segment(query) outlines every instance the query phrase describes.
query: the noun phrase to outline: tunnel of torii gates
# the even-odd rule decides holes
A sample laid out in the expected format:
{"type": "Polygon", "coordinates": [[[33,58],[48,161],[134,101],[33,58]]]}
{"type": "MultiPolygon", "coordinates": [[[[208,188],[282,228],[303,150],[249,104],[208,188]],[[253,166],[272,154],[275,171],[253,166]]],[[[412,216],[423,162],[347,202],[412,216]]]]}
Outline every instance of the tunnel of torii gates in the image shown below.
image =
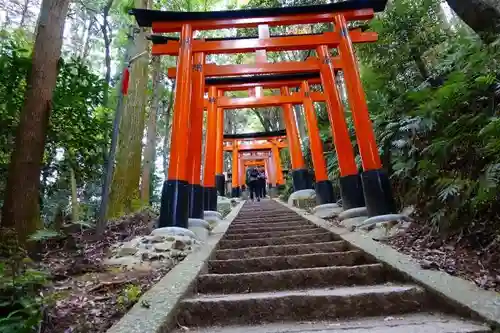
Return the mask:
{"type": "Polygon", "coordinates": [[[304,110],[316,182],[314,186],[319,205],[336,201],[328,176],[313,102],[325,102],[340,170],[339,186],[343,210],[366,206],[369,217],[394,213],[395,207],[388,175],[383,171],[356,59],[353,44],[377,41],[377,33],[348,28],[348,22],[373,19],[374,13],[384,11],[387,0],[349,0],[329,4],[305,6],[209,12],[177,12],[134,9],[130,11],[140,27],[151,27],[154,33],[181,33],[179,38],[158,35],[152,36],[152,54],[178,56],[177,68],[168,72],[176,78],[170,158],[168,176],[163,185],[159,223],[159,227],[172,226],[187,228],[189,218],[203,218],[204,211],[215,211],[217,207],[216,179],[222,179],[224,110],[276,106],[281,106],[291,156],[294,191],[310,187],[308,174],[300,148],[299,134],[292,118],[292,105],[302,105],[304,110]],[[335,77],[338,71],[343,73],[363,170],[358,170],[335,77]],[[283,26],[331,22],[334,30],[318,34],[275,36],[269,35],[269,26],[283,26]],[[227,54],[256,52],[256,63],[249,65],[230,65],[222,66],[204,63],[208,54],[227,54]],[[317,57],[300,62],[267,63],[266,51],[282,51],[287,50],[315,50],[317,57]],[[258,28],[259,35],[251,38],[194,38],[194,31],[247,28],[258,28]],[[203,187],[200,182],[203,123],[203,112],[206,107],[207,114],[203,187]],[[247,98],[231,98],[225,92],[243,89],[250,91],[247,98]],[[263,89],[280,89],[280,95],[263,95],[263,89]],[[322,92],[310,91],[313,84],[321,84],[322,92]],[[330,49],[336,49],[336,56],[332,57],[330,49]],[[209,95],[205,101],[205,91],[209,95]]]}
{"type": "MultiPolygon", "coordinates": [[[[241,186],[245,184],[247,166],[260,166],[264,167],[268,180],[268,184],[271,188],[284,185],[283,171],[280,154],[280,149],[288,147],[286,140],[286,131],[276,131],[274,132],[265,132],[241,134],[224,134],[224,151],[228,151],[232,152],[232,165],[231,172],[227,174],[231,176],[231,197],[239,197],[241,193],[241,186]]],[[[223,193],[225,187],[218,185],[218,193],[223,193]]]]}

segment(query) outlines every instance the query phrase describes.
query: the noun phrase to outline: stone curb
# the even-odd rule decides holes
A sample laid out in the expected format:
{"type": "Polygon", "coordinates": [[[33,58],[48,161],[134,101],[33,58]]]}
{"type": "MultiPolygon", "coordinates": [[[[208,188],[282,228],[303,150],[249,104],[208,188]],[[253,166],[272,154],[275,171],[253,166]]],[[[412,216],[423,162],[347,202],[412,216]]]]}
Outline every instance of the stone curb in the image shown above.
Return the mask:
{"type": "Polygon", "coordinates": [[[375,241],[365,235],[356,232],[352,232],[344,228],[333,226],[326,221],[303,210],[292,206],[280,200],[274,200],[282,205],[294,211],[307,220],[338,235],[343,239],[359,249],[364,251],[396,270],[408,276],[413,280],[425,287],[430,291],[442,297],[476,317],[480,318],[497,327],[500,327],[500,296],[496,292],[488,291],[481,289],[472,283],[461,278],[452,276],[444,272],[439,271],[425,270],[421,268],[418,261],[407,255],[401,253],[389,246],[375,241]]]}
{"type": "Polygon", "coordinates": [[[174,320],[178,309],[178,305],[183,297],[192,290],[193,285],[197,277],[206,267],[206,263],[211,256],[219,241],[222,237],[231,223],[236,217],[245,202],[242,202],[235,206],[232,210],[216,227],[205,243],[198,249],[189,255],[169,272],[155,285],[143,295],[135,305],[116,323],[106,333],[163,333],[168,331],[173,328],[175,324],[174,320]],[[146,308],[144,304],[148,305],[146,308]]]}

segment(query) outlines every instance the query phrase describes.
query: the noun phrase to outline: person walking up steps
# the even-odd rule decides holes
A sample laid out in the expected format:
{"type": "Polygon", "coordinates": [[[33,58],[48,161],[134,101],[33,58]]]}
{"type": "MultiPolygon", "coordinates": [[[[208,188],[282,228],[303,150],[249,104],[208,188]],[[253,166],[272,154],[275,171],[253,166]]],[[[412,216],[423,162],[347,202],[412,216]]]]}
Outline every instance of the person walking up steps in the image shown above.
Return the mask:
{"type": "Polygon", "coordinates": [[[266,174],[264,168],[260,168],[259,172],[258,173],[258,188],[260,195],[260,197],[265,198],[266,196],[266,178],[267,180],[266,174]]]}
{"type": "Polygon", "coordinates": [[[260,201],[260,196],[258,180],[259,173],[257,169],[253,168],[249,170],[249,173],[248,182],[250,194],[250,198],[254,203],[254,194],[257,201],[260,201]]]}

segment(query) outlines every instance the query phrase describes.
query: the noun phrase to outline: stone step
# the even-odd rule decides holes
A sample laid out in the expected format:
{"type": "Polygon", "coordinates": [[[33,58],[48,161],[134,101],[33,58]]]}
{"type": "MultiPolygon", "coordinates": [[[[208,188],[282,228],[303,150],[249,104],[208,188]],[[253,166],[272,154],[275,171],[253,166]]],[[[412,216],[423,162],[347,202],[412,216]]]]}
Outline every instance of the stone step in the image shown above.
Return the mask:
{"type": "Polygon", "coordinates": [[[299,225],[291,226],[266,227],[253,228],[255,227],[243,228],[229,228],[225,235],[229,235],[245,233],[257,233],[264,232],[285,231],[300,230],[317,229],[318,227],[314,225],[310,224],[297,224],[299,225]]]}
{"type": "Polygon", "coordinates": [[[208,263],[209,273],[216,274],[249,273],[249,272],[270,271],[282,270],[298,268],[307,268],[333,266],[350,266],[364,264],[368,262],[362,251],[356,250],[351,251],[327,253],[317,253],[288,256],[270,256],[240,259],[220,260],[213,260],[208,263]]]}
{"type": "Polygon", "coordinates": [[[305,221],[288,221],[286,222],[271,222],[253,223],[249,223],[236,225],[232,224],[230,225],[229,230],[242,229],[258,228],[279,227],[294,227],[301,226],[312,225],[312,224],[304,222],[305,221]]]}
{"type": "Polygon", "coordinates": [[[266,213],[265,218],[257,218],[239,219],[235,219],[232,223],[233,225],[246,224],[261,223],[265,223],[269,222],[272,223],[276,223],[292,221],[301,221],[306,222],[303,218],[296,214],[288,216],[285,216],[281,215],[278,217],[268,216],[266,213]]]}
{"type": "MultiPolygon", "coordinates": [[[[361,318],[350,320],[307,322],[295,322],[266,324],[257,326],[239,326],[211,327],[189,330],[190,333],[488,333],[492,331],[486,326],[474,322],[457,319],[449,316],[425,313],[419,313],[417,314],[409,314],[393,317],[389,321],[387,316],[361,318]]],[[[186,332],[179,330],[174,333],[186,332]]]]}
{"type": "Polygon", "coordinates": [[[255,239],[233,240],[220,240],[219,245],[219,249],[237,248],[241,248],[263,246],[275,245],[296,244],[301,244],[323,242],[327,242],[331,241],[338,240],[338,237],[329,232],[325,232],[321,234],[315,234],[317,233],[280,237],[273,238],[255,239]]]}
{"type": "Polygon", "coordinates": [[[284,207],[282,208],[274,206],[275,207],[271,207],[264,205],[260,204],[262,205],[251,207],[249,207],[241,210],[242,213],[238,216],[241,217],[248,215],[252,215],[255,216],[255,213],[264,212],[266,212],[266,215],[274,216],[278,216],[282,214],[293,215],[293,214],[297,215],[296,213],[284,207]]]}
{"type": "Polygon", "coordinates": [[[308,234],[319,233],[323,233],[327,230],[317,227],[316,228],[306,229],[293,230],[281,231],[265,232],[261,232],[253,233],[255,232],[244,233],[230,234],[225,236],[224,239],[229,240],[251,239],[264,238],[270,238],[286,236],[298,235],[306,233],[308,234]]]}
{"type": "MultiPolygon", "coordinates": [[[[186,327],[197,326],[251,324],[258,324],[268,322],[279,322],[293,320],[322,320],[358,317],[363,316],[383,316],[397,315],[419,311],[421,307],[426,305],[426,295],[422,288],[411,285],[377,285],[370,286],[329,289],[315,289],[275,292],[217,295],[207,295],[185,299],[181,302],[178,323],[186,327]]],[[[260,283],[265,284],[264,280],[260,283]]]]}
{"type": "Polygon", "coordinates": [[[346,250],[348,246],[346,242],[342,241],[333,241],[331,242],[327,242],[303,244],[277,245],[267,246],[251,247],[236,249],[225,249],[216,251],[215,259],[219,260],[240,259],[258,257],[295,255],[316,253],[323,252],[336,252],[346,250]]]}
{"type": "Polygon", "coordinates": [[[368,265],[321,267],[258,272],[231,274],[205,274],[198,277],[197,292],[206,294],[213,293],[242,293],[287,290],[291,290],[309,288],[320,288],[334,286],[341,286],[364,285],[383,283],[387,281],[386,272],[382,264],[366,264],[368,265]]]}

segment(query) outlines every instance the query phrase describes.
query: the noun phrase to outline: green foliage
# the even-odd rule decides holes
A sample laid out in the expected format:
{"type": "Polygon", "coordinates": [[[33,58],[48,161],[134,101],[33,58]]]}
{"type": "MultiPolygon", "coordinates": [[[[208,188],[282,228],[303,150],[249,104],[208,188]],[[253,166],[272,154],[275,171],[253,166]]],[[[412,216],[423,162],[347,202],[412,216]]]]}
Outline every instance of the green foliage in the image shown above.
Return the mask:
{"type": "Polygon", "coordinates": [[[118,306],[124,311],[130,307],[138,301],[140,297],[142,292],[141,287],[137,285],[130,284],[125,287],[125,288],[119,296],[118,295],[117,302],[118,306]]]}
{"type": "Polygon", "coordinates": [[[0,332],[5,333],[30,333],[36,331],[43,315],[43,309],[48,299],[45,298],[41,292],[42,288],[47,282],[47,275],[39,271],[32,268],[33,262],[26,256],[26,252],[18,245],[15,237],[13,231],[2,229],[0,237],[0,332]]]}
{"type": "MultiPolygon", "coordinates": [[[[373,44],[358,46],[363,80],[384,166],[391,173],[396,197],[402,205],[416,205],[419,209],[419,214],[438,230],[445,231],[458,229],[471,230],[480,223],[495,224],[499,211],[496,204],[500,188],[499,145],[500,123],[498,113],[498,59],[500,52],[495,46],[485,47],[474,38],[448,31],[440,19],[438,2],[429,0],[399,0],[393,2],[386,13],[381,15],[371,23],[371,28],[379,33],[380,41],[373,44]]],[[[335,155],[327,155],[330,170],[336,169],[335,155]]],[[[484,242],[492,241],[486,236],[484,242]]]]}
{"type": "MultiPolygon", "coordinates": [[[[90,199],[99,193],[104,155],[107,150],[111,127],[110,110],[100,106],[105,83],[96,75],[78,58],[66,60],[61,59],[59,63],[59,73],[52,104],[53,108],[49,128],[42,172],[42,213],[48,222],[52,220],[57,206],[67,207],[70,193],[70,168],[74,169],[80,194],[90,199]]],[[[4,39],[0,39],[0,180],[0,197],[3,198],[7,169],[14,143],[14,139],[26,88],[26,78],[31,66],[31,56],[27,41],[7,35],[4,39]]],[[[87,217],[94,214],[94,208],[82,207],[83,213],[87,213],[87,217]]]]}
{"type": "Polygon", "coordinates": [[[286,178],[285,181],[285,185],[283,189],[280,193],[280,198],[285,201],[287,201],[290,196],[293,192],[294,191],[293,187],[293,183],[291,173],[289,173],[286,178]]]}
{"type": "Polygon", "coordinates": [[[62,235],[58,232],[54,230],[46,229],[41,229],[39,230],[38,230],[33,234],[29,236],[29,240],[34,241],[43,241],[56,238],[61,236],[62,235]]]}
{"type": "Polygon", "coordinates": [[[43,298],[37,292],[46,281],[46,276],[37,270],[26,269],[18,272],[14,275],[9,273],[5,263],[0,262],[0,313],[9,312],[5,315],[0,315],[0,331],[4,333],[29,333],[34,332],[42,319],[43,298]]]}

